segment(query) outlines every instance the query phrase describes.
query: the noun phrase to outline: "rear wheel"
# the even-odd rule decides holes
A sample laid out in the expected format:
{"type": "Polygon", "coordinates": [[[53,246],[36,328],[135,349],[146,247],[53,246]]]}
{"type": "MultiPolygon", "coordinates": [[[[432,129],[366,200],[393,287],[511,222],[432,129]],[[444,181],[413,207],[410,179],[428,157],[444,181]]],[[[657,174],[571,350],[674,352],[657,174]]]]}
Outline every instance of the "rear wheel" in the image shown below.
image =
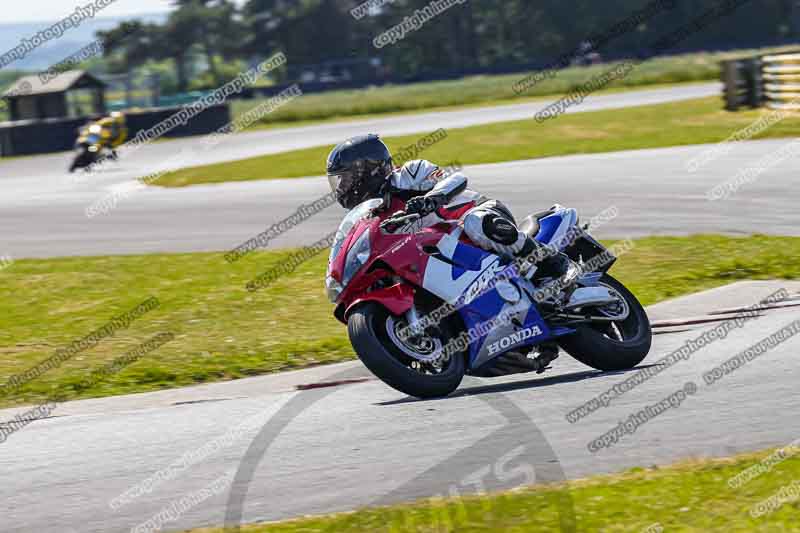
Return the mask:
{"type": "MultiPolygon", "coordinates": [[[[634,295],[622,284],[622,283],[605,273],[599,282],[621,298],[620,305],[627,306],[627,316],[624,320],[592,323],[578,326],[575,333],[561,339],[559,343],[563,349],[580,362],[597,369],[605,371],[625,370],[635,367],[648,355],[651,346],[652,336],[650,324],[646,312],[634,295]]],[[[612,314],[618,313],[620,309],[614,309],[612,314]]]]}
{"type": "Polygon", "coordinates": [[[369,370],[388,385],[401,392],[419,398],[443,397],[456,390],[465,374],[465,356],[460,351],[449,357],[444,357],[443,350],[451,336],[445,323],[435,333],[429,330],[424,335],[411,339],[401,340],[399,333],[406,325],[404,318],[391,315],[382,305],[369,303],[356,308],[350,315],[348,321],[348,331],[351,342],[359,358],[369,370]]]}

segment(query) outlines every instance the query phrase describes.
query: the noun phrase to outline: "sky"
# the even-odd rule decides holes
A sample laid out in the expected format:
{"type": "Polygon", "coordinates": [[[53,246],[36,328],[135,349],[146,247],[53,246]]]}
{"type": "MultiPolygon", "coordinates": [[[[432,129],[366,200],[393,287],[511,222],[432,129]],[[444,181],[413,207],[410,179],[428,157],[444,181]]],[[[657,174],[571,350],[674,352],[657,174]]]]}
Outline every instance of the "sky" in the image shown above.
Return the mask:
{"type": "MultiPolygon", "coordinates": [[[[75,11],[75,7],[85,5],[92,0],[3,0],[3,8],[0,12],[0,24],[42,21],[53,21],[58,20],[75,11]]],[[[166,12],[170,10],[170,0],[116,0],[116,2],[107,7],[100,12],[99,17],[114,16],[131,16],[141,14],[166,12]]],[[[237,0],[237,3],[241,3],[245,0],[237,0]]]]}

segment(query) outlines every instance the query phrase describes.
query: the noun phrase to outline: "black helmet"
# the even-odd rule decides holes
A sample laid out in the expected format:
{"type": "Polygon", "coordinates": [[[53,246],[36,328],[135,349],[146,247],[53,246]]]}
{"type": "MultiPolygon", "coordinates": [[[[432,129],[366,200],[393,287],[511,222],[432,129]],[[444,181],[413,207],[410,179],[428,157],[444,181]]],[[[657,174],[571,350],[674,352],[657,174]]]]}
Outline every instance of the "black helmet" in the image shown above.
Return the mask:
{"type": "Polygon", "coordinates": [[[332,192],[335,193],[337,201],[346,209],[351,209],[365,200],[378,195],[393,170],[392,158],[388,148],[380,139],[378,135],[371,134],[352,138],[340,144],[334,148],[328,157],[327,164],[327,173],[332,192]]]}

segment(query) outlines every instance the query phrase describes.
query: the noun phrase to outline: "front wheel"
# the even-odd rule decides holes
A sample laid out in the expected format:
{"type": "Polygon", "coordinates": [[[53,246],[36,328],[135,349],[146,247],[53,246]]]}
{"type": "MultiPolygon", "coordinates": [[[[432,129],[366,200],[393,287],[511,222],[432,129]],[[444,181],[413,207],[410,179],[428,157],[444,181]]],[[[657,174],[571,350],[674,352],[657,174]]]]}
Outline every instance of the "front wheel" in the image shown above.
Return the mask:
{"type": "Polygon", "coordinates": [[[450,357],[441,356],[449,338],[445,331],[439,336],[427,335],[403,341],[398,333],[406,326],[404,319],[390,314],[382,305],[369,303],[356,308],[351,314],[348,320],[348,331],[351,343],[359,358],[371,372],[392,388],[409,395],[420,398],[432,398],[446,396],[457,389],[465,373],[465,358],[462,352],[455,353],[450,357]]]}
{"type": "Polygon", "coordinates": [[[69,168],[69,173],[74,173],[75,170],[84,166],[83,163],[83,154],[79,154],[74,157],[72,162],[69,168]]]}
{"type": "Polygon", "coordinates": [[[76,155],[69,169],[69,172],[72,173],[79,168],[86,168],[96,161],[94,155],[86,149],[84,149],[76,155]]]}
{"type": "Polygon", "coordinates": [[[652,336],[650,324],[646,312],[634,295],[622,284],[622,283],[605,273],[598,282],[619,295],[628,309],[627,317],[623,320],[614,322],[595,322],[578,326],[576,333],[562,338],[559,342],[562,348],[579,361],[598,370],[609,371],[625,370],[635,367],[648,355],[651,346],[652,336]]]}

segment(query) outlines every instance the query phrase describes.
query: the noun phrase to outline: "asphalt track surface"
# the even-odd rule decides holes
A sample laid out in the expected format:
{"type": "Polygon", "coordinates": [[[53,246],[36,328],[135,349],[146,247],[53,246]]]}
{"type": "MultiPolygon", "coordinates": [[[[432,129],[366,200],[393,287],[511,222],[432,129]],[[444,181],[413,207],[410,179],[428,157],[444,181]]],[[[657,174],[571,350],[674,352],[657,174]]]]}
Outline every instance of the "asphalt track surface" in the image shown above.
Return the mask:
{"type": "MultiPolygon", "coordinates": [[[[800,399],[796,393],[800,372],[796,363],[800,336],[794,337],[708,387],[701,374],[799,318],[800,307],[789,307],[765,312],[615,400],[610,405],[571,425],[564,415],[634,372],[599,373],[563,355],[545,375],[521,375],[491,380],[468,378],[451,398],[416,402],[374,380],[358,362],[163,392],[72,402],[58,407],[51,418],[32,423],[0,444],[0,468],[7,483],[0,484],[0,507],[4,532],[127,532],[189,492],[200,490],[250,457],[253,474],[243,501],[243,521],[250,522],[348,510],[378,503],[406,501],[440,494],[477,492],[479,479],[487,489],[507,488],[526,483],[579,478],[643,465],[666,464],[688,457],[722,456],[787,444],[800,437],[796,420],[800,399]],[[110,500],[191,452],[226,435],[245,418],[261,413],[272,423],[283,416],[283,423],[255,462],[247,449],[260,438],[257,428],[230,439],[190,467],[178,471],[114,512],[109,506],[110,500]],[[690,381],[697,383],[698,393],[629,434],[613,447],[591,454],[586,445],[632,413],[661,400],[690,381]],[[297,385],[322,384],[343,373],[366,381],[300,391],[297,385]],[[300,403],[306,407],[274,414],[283,406],[300,403]]],[[[783,286],[795,296],[782,305],[800,306],[799,282],[746,282],[655,305],[647,311],[654,320],[694,317],[722,309],[752,305],[783,286]]],[[[166,530],[222,524],[231,492],[225,489],[165,526],[166,530]]],[[[643,365],[651,364],[712,327],[714,323],[668,328],[655,337],[653,349],[643,365]]],[[[4,421],[18,411],[0,411],[4,421]]]]}
{"type": "MultiPolygon", "coordinates": [[[[214,251],[229,249],[292,213],[299,205],[313,201],[328,192],[325,180],[318,178],[235,183],[175,189],[148,188],[122,200],[111,213],[88,220],[84,209],[112,191],[130,189],[135,179],[160,169],[172,155],[196,148],[196,140],[186,139],[149,145],[78,184],[64,170],[71,154],[60,154],[0,162],[0,220],[2,252],[16,258],[163,252],[214,251]]],[[[727,215],[742,199],[711,207],[701,199],[703,185],[714,185],[757,148],[743,150],[698,176],[687,176],[678,161],[698,148],[684,150],[550,159],[466,168],[475,188],[509,203],[521,215],[548,207],[554,202],[577,207],[589,214],[599,211],[613,203],[626,204],[631,223],[612,235],[707,231],[748,232],[747,221],[735,221],[727,215]],[[653,215],[665,203],[675,207],[675,212],[653,215]],[[639,194],[629,194],[637,186],[643,186],[639,194]],[[689,219],[697,219],[697,230],[689,219]]],[[[386,135],[414,133],[529,117],[547,104],[543,102],[375,119],[233,135],[214,150],[190,153],[196,165],[337,142],[353,134],[374,131],[386,135]]],[[[591,111],[693,98],[719,93],[719,84],[702,84],[593,96],[571,111],[591,111]]],[[[315,242],[342,218],[343,212],[334,206],[270,244],[281,247],[315,242]]],[[[786,202],[782,188],[768,188],[766,202],[786,202]]],[[[793,209],[788,218],[774,217],[774,222],[792,226],[793,209]]],[[[764,222],[772,215],[754,210],[761,219],[750,222],[764,222]]],[[[794,176],[779,174],[778,182],[794,176]]],[[[786,227],[773,229],[777,233],[790,231],[786,227]]]]}
{"type": "MultiPolygon", "coordinates": [[[[788,139],[740,143],[731,153],[691,175],[686,169],[686,162],[709,147],[696,146],[563,157],[465,167],[471,187],[508,204],[517,217],[545,209],[555,202],[575,208],[587,218],[615,205],[620,216],[595,231],[602,238],[706,233],[800,235],[800,195],[797,191],[798,160],[787,159],[724,200],[708,201],[706,193],[715,186],[733,178],[736,173],[793,141],[788,139]]],[[[235,183],[175,189],[147,188],[121,200],[112,212],[88,220],[83,210],[114,187],[91,183],[57,192],[39,192],[23,198],[16,192],[0,197],[0,226],[3,230],[2,251],[16,258],[166,252],[219,251],[231,249],[294,213],[300,205],[310,203],[330,192],[324,177],[235,183]]],[[[335,228],[345,213],[337,204],[311,217],[269,243],[269,247],[289,247],[314,243],[335,228]]]]}

